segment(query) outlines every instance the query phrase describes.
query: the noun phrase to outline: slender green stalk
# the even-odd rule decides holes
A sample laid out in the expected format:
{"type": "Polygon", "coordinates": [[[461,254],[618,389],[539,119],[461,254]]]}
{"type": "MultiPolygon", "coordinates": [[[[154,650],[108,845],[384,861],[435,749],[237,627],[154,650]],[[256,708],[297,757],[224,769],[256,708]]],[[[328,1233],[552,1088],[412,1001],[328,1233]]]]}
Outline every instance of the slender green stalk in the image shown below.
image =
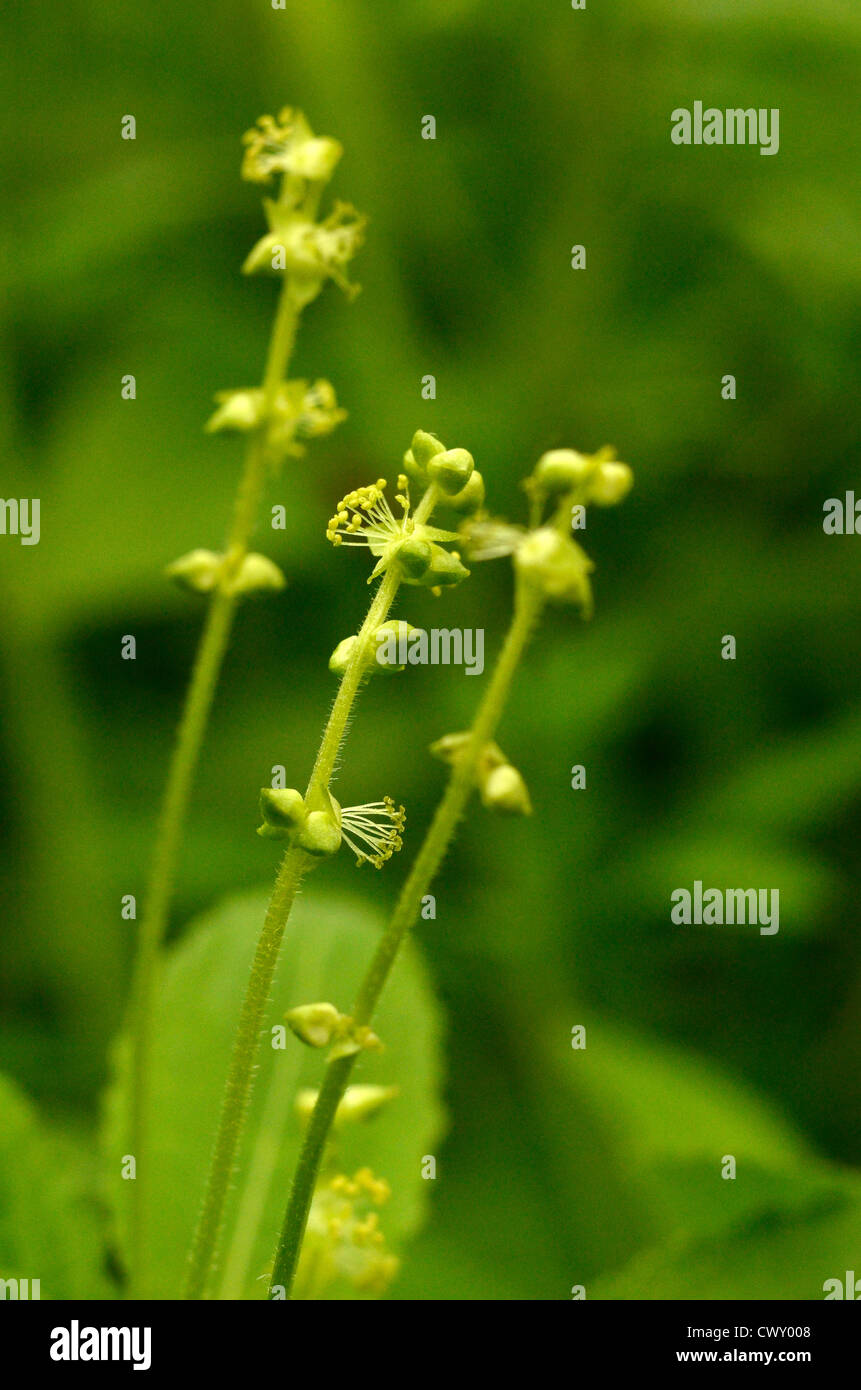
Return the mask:
{"type": "MultiPolygon", "coordinates": [[[[538,589],[518,583],[514,616],[487,690],[476,715],[466,747],[454,765],[450,780],[407,880],[359,990],[352,1015],[357,1026],[369,1024],[403,940],[417,918],[422,900],[440,867],[474,786],[479,759],[486,743],[492,739],[498,726],[514,675],[545,601],[538,589]]],[[[295,1173],[274,1264],[269,1297],[278,1289],[278,1297],[290,1297],[310,1208],[327,1140],[340,1102],[347,1087],[357,1054],[330,1061],[308,1126],[295,1173]]]]}
{"type": "MultiPolygon", "coordinates": [[[[303,851],[291,846],[283,858],[256,951],[233,1048],[204,1201],[192,1243],[183,1298],[202,1298],[215,1260],[224,1219],[225,1205],[247,1116],[266,1009],[283,934],[302,878],[314,861],[303,851]]],[[[357,694],[373,656],[376,629],[385,621],[402,580],[396,565],[385,572],[360,630],[323,735],[305,795],[307,805],[328,789],[357,694]]],[[[430,487],[414,513],[418,525],[429,516],[438,498],[436,487],[430,487]]]]}
{"type": "Polygon", "coordinates": [[[133,1184],[131,1222],[131,1286],[140,1293],[145,1255],[145,1216],[149,1169],[147,1122],[149,1110],[149,1080],[159,953],[165,935],[173,892],[180,844],[198,761],[234,618],[237,598],[228,590],[248,551],[267,475],[266,421],[293,350],[299,315],[292,298],[289,278],[284,279],[266,362],[263,387],[263,424],[251,437],[233,511],[222,580],[211,599],[173,751],[159,819],[155,850],[145,896],[132,989],[132,1016],[131,1103],[129,1143],[136,1160],[136,1180],[133,1184]]]}

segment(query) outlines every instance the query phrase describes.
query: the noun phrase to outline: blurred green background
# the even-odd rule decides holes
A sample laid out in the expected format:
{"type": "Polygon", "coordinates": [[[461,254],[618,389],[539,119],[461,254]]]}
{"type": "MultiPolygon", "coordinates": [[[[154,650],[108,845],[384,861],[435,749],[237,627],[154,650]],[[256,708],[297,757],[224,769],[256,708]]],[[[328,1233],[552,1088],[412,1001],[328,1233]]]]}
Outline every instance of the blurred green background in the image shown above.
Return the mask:
{"type": "MultiPolygon", "coordinates": [[[[333,691],[327,655],[359,623],[367,597],[364,559],[325,544],[325,522],[342,491],[395,470],[417,426],[473,451],[497,513],[524,519],[519,482],[546,448],[615,446],[636,471],[636,490],[621,509],[591,515],[582,541],[596,563],[594,623],[553,612],[525,661],[498,739],[532,789],[535,817],[509,823],[472,811],[436,885],[437,921],[421,926],[421,949],[447,1019],[444,1144],[429,1217],[392,1292],[402,1298],[564,1298],[673,1234],[706,1238],[733,1125],[707,1133],[713,1108],[670,1110],[676,1075],[707,1096],[706,1076],[784,1119],[806,1156],[786,1164],[803,1183],[825,1173],[848,1203],[861,1153],[861,945],[856,907],[860,737],[858,537],[823,535],[822,502],[858,484],[859,310],[858,203],[860,11],[842,0],[621,0],[576,12],[563,0],[288,1],[283,13],[263,1],[69,3],[44,14],[32,6],[4,20],[11,131],[0,156],[7,193],[3,496],[40,496],[43,535],[37,548],[0,538],[0,741],[2,1066],[66,1135],[89,1133],[127,989],[134,936],[119,899],[143,892],[159,794],[203,610],[161,578],[164,565],[189,548],[222,544],[241,459],[241,442],[201,433],[215,391],[258,383],[274,306],[275,283],[238,272],[263,225],[258,189],[239,180],[240,136],[260,114],[292,103],[347,150],[332,187],[370,216],[367,243],[352,270],[364,291],[352,307],[331,287],[304,317],[292,375],[330,377],[350,419],[285,471],[266,501],[287,506],[287,534],[260,525],[255,543],[285,568],[287,592],[241,610],[199,771],[171,930],[229,893],[269,883],[277,851],[254,836],[256,794],[279,762],[303,785],[333,691]],[[668,895],[698,878],[710,885],[780,888],[781,932],[671,926],[668,895]],[[780,152],[671,145],[669,112],[693,104],[780,108],[780,152]],[[657,1176],[633,1141],[652,1124],[656,1150],[685,1136],[685,1174],[663,1175],[673,1218],[639,1195],[657,1176]],[[571,1026],[587,1025],[587,1052],[570,1050],[571,1026]],[[587,246],[587,270],[570,269],[572,244],[587,246]],[[119,659],[125,633],[137,636],[137,661],[119,659]],[[120,400],[123,374],[136,375],[137,400],[120,400]],[[422,115],[436,116],[437,140],[420,139],[422,115]],[[125,113],[137,119],[136,142],[119,138],[125,113]],[[587,766],[587,790],[569,787],[576,763],[587,766]],[[424,374],[436,376],[437,400],[420,399],[424,374]],[[734,663],[719,656],[726,633],[738,640],[734,663]],[[725,373],[738,380],[736,401],[720,397],[725,373]]],[[[337,788],[347,805],[392,793],[409,808],[405,851],[382,875],[360,879],[345,854],[311,881],[392,902],[445,780],[425,745],[468,722],[483,681],[431,666],[369,687],[354,722],[337,788]]],[[[440,600],[413,589],[397,611],[416,625],[485,627],[490,663],[510,612],[510,565],[502,560],[440,600]]],[[[828,1245],[779,1160],[758,1207],[790,1241],[812,1221],[812,1254],[785,1256],[815,1298],[861,1239],[828,1245]]],[[[774,1292],[743,1242],[707,1288],[727,1297],[737,1277],[774,1292]]]]}

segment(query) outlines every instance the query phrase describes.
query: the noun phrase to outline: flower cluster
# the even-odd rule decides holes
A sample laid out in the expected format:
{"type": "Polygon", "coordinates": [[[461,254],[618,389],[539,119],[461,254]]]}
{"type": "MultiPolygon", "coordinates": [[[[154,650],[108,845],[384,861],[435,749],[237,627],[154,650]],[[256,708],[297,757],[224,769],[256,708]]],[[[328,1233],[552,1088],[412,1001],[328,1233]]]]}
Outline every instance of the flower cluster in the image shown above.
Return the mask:
{"type": "Polygon", "coordinates": [[[595,567],[583,549],[567,534],[572,507],[589,505],[612,506],[622,501],[634,483],[631,467],[616,460],[614,449],[607,447],[590,456],[565,448],[543,454],[524,486],[532,504],[533,522],[531,529],[489,517],[482,511],[461,523],[460,538],[469,559],[474,562],[512,555],[516,572],[524,584],[537,590],[548,601],[578,605],[585,619],[591,616],[593,605],[590,575],[595,567]],[[548,504],[553,508],[548,518],[542,521],[548,504]]]}
{"type": "Polygon", "coordinates": [[[360,289],[346,278],[345,268],[363,242],[366,219],[349,204],[338,202],[328,217],[318,224],[301,209],[280,201],[264,199],[264,208],[270,231],[255,244],[242,266],[243,273],[250,274],[258,272],[285,273],[290,276],[292,298],[297,307],[304,307],[319,294],[327,280],[331,279],[353,299],[360,289]]]}
{"type": "Polygon", "coordinates": [[[312,1201],[293,1296],[302,1300],[320,1298],[328,1287],[340,1280],[345,1280],[361,1293],[380,1295],[400,1268],[398,1259],[386,1249],[385,1238],[380,1228],[378,1210],[390,1197],[390,1186],[367,1168],[362,1168],[351,1177],[340,1173],[324,1179],[318,1185],[312,1201]]]}
{"type": "MultiPolygon", "coordinates": [[[[334,389],[329,381],[321,379],[311,383],[304,380],[290,380],[280,385],[268,410],[268,442],[277,457],[302,457],[305,452],[304,441],[330,434],[346,417],[346,412],[338,406],[334,389]]],[[[214,397],[218,407],[205,426],[207,432],[237,431],[249,432],[263,425],[267,411],[265,394],[262,388],[243,388],[237,390],[220,392],[214,397]]]]}
{"type": "Polygon", "coordinates": [[[313,858],[323,858],[335,854],[344,840],[354,853],[358,865],[368,862],[378,869],[402,847],[402,833],[405,822],[404,806],[397,807],[389,795],[380,801],[343,809],[329,793],[324,795],[325,808],[310,810],[299,790],[292,788],[263,788],[260,793],[260,809],[263,821],[257,833],[266,838],[286,839],[313,858]]]}
{"type": "MultiPolygon", "coordinates": [[[[489,740],[480,750],[475,775],[482,802],[486,808],[508,815],[531,815],[532,807],[527,786],[521,774],[510,762],[496,743],[489,740]]],[[[432,755],[451,765],[455,764],[463,755],[472,737],[471,732],[461,732],[444,736],[431,745],[430,751],[432,755]]]]}
{"type": "MultiPolygon", "coordinates": [[[[462,563],[459,550],[445,550],[444,545],[459,540],[458,533],[432,526],[412,513],[407,475],[398,476],[398,490],[395,499],[400,514],[394,512],[385,494],[387,483],[383,478],[347,493],[339,502],[327,526],[326,537],[336,546],[365,546],[377,562],[367,582],[371,582],[393,566],[397,567],[402,583],[430,588],[434,593],[457,584],[467,577],[469,572],[462,563]]],[[[440,452],[458,456],[450,466],[462,474],[468,468],[472,474],[472,460],[465,450],[444,451],[440,445],[440,452]]],[[[445,495],[443,482],[434,478],[437,489],[445,495]]]]}
{"type": "Polygon", "coordinates": [[[269,183],[275,174],[283,175],[278,197],[263,199],[269,230],[256,244],[242,265],[243,273],[268,272],[287,275],[291,300],[299,310],[315,298],[329,278],[353,297],[359,289],[348,281],[345,268],[363,242],[366,220],[348,203],[336,202],[331,213],[321,221],[317,221],[317,208],[323,186],[329,181],[342,154],[342,146],[332,138],[315,136],[302,113],[286,107],[276,119],[264,115],[244,137],[243,177],[258,183],[269,183]]]}
{"type": "Polygon", "coordinates": [[[322,1002],[297,1007],[287,1012],[285,1019],[294,1034],[309,1047],[320,1048],[332,1045],[330,1059],[352,1055],[364,1050],[382,1051],[382,1043],[369,1026],[356,1024],[351,1016],[343,1014],[332,1003],[322,1002]]]}
{"type": "MultiPolygon", "coordinates": [[[[278,173],[282,178],[278,199],[263,199],[270,230],[251,251],[242,269],[247,272],[269,269],[285,273],[287,297],[281,302],[290,312],[282,324],[281,344],[291,344],[296,323],[290,323],[331,278],[352,295],[357,289],[347,281],[344,269],[363,239],[364,219],[346,204],[337,203],[328,218],[316,222],[318,197],[333,173],[343,149],[334,139],[315,136],[301,112],[285,107],[276,119],[264,115],[244,137],[243,177],[265,185],[278,173]],[[290,333],[283,334],[283,323],[290,324],[290,333]]],[[[265,432],[262,466],[275,469],[285,457],[302,457],[306,441],[331,433],[346,416],[329,380],[271,380],[268,372],[265,386],[222,391],[214,396],[217,407],[204,428],[209,432],[265,432]]],[[[257,590],[284,588],[285,580],[278,566],[261,555],[245,553],[247,534],[234,535],[226,555],[203,549],[192,550],[167,567],[167,574],[188,589],[200,593],[221,592],[235,597],[257,590]]]]}
{"type": "Polygon", "coordinates": [[[196,549],[182,556],[166,567],[165,573],[182,587],[196,593],[210,593],[217,588],[234,597],[240,597],[253,592],[280,590],[286,586],[285,576],[277,565],[262,554],[246,553],[236,567],[229,564],[230,556],[204,549],[196,549]]]}

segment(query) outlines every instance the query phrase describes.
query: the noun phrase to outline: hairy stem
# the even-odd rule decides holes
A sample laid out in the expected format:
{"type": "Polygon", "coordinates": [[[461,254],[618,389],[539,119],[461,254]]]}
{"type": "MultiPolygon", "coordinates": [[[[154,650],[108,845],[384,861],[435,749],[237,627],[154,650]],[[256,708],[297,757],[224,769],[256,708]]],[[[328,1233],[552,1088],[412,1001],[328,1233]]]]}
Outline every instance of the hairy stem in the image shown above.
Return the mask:
{"type": "MultiPolygon", "coordinates": [[[[516,669],[545,603],[537,589],[518,584],[514,616],[491,679],[472,726],[469,741],[454,766],[447,787],[388,924],[361,985],[352,1014],[357,1025],[369,1024],[403,941],[419,914],[421,903],[441,865],[474,786],[478,763],[483,747],[495,735],[516,669]]],[[[356,1054],[329,1063],[307,1130],[295,1173],[274,1264],[269,1298],[290,1296],[311,1204],[328,1137],[356,1060],[356,1054]]]]}
{"type": "MultiPolygon", "coordinates": [[[[225,1205],[248,1112],[265,1013],[271,989],[281,940],[301,881],[313,861],[301,849],[289,848],[282,862],[255,955],[234,1045],[203,1206],[193,1240],[183,1295],[187,1300],[203,1297],[217,1253],[224,1217],[225,1205]]],[[[375,631],[386,619],[401,581],[396,565],[386,571],[369,608],[342,679],[319,748],[304,800],[309,804],[327,790],[347,728],[356,696],[375,652],[375,631]]],[[[416,510],[415,519],[419,525],[430,515],[438,496],[436,488],[430,487],[416,510]]]]}
{"type": "Polygon", "coordinates": [[[136,1179],[133,1185],[131,1220],[131,1291],[141,1293],[145,1258],[145,1217],[149,1167],[147,1127],[154,1009],[160,949],[165,936],[173,894],[180,843],[200,753],[233,622],[237,598],[227,591],[248,551],[267,474],[266,421],[291,356],[298,324],[298,311],[292,297],[289,278],[284,280],[268,352],[264,377],[263,423],[250,439],[234,507],[221,583],[211,598],[172,755],[159,818],[154,855],[145,895],[132,987],[132,1045],[129,1144],[136,1161],[136,1179]]]}

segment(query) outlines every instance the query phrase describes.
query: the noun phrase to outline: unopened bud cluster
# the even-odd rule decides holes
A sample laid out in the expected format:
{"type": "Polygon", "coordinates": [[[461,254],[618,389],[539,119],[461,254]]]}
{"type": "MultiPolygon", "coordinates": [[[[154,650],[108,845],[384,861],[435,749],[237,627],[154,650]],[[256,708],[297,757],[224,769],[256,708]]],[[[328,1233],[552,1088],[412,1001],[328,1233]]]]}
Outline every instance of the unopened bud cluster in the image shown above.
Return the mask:
{"type": "Polygon", "coordinates": [[[605,447],[592,456],[569,449],[560,449],[547,452],[539,459],[527,486],[528,491],[541,498],[551,499],[576,494],[572,500],[600,506],[613,506],[625,499],[633,484],[633,472],[628,465],[617,461],[613,448],[605,447]]]}
{"type": "MultiPolygon", "coordinates": [[[[482,802],[489,809],[508,815],[531,815],[532,807],[527,787],[521,774],[509,761],[497,744],[491,741],[486,743],[479,752],[475,775],[482,802]]],[[[432,744],[430,750],[433,755],[453,766],[464,755],[472,737],[470,731],[446,735],[432,744]]]]}
{"type": "Polygon", "coordinates": [[[484,504],[485,492],[482,476],[475,468],[472,455],[463,448],[448,449],[436,436],[420,430],[415,433],[410,447],[404,455],[403,465],[405,473],[423,489],[434,483],[444,495],[446,506],[465,513],[477,512],[484,504]]]}
{"type": "MultiPolygon", "coordinates": [[[[354,1084],[347,1087],[337,1109],[334,1122],[337,1129],[345,1125],[370,1118],[398,1095],[398,1087],[369,1084],[354,1084]]],[[[295,1109],[300,1120],[307,1122],[313,1113],[320,1092],[313,1088],[303,1088],[296,1094],[295,1109]]]]}
{"type": "Polygon", "coordinates": [[[229,564],[229,556],[204,549],[196,549],[179,558],[166,567],[165,573],[182,587],[197,593],[209,593],[217,588],[234,597],[241,597],[254,592],[277,591],[285,588],[286,580],[279,566],[260,553],[246,553],[235,567],[229,564]]]}
{"type": "Polygon", "coordinates": [[[351,1017],[342,1013],[331,1003],[324,1002],[300,1006],[289,1011],[285,1016],[286,1022],[296,1036],[307,1045],[318,1049],[332,1045],[331,1059],[353,1055],[363,1050],[382,1050],[382,1043],[368,1025],[357,1025],[351,1017]]]}

